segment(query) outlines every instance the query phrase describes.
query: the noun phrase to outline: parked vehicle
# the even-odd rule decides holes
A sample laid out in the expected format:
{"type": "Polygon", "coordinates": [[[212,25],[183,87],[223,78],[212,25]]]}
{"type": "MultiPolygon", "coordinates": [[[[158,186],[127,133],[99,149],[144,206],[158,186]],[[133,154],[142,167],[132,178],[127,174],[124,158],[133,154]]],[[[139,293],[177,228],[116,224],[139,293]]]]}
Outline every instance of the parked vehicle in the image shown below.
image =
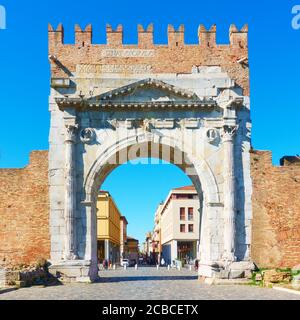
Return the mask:
{"type": "Polygon", "coordinates": [[[121,265],[123,268],[125,264],[128,268],[129,264],[129,260],[127,259],[121,259],[121,265]]]}

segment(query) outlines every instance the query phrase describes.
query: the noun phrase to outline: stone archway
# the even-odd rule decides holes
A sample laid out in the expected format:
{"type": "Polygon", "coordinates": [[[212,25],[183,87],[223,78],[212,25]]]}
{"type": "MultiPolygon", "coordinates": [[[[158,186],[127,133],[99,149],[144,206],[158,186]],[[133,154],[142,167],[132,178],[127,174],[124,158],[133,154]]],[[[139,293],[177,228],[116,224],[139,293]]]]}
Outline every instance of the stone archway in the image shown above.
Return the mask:
{"type": "MultiPolygon", "coordinates": [[[[165,159],[161,149],[170,146],[174,156],[167,160],[183,168],[192,179],[200,195],[203,191],[201,237],[206,240],[201,242],[201,260],[199,275],[207,277],[230,277],[232,270],[245,271],[244,263],[250,260],[251,228],[252,210],[251,206],[250,149],[250,138],[251,126],[248,94],[247,69],[234,60],[231,53],[247,55],[246,29],[232,31],[230,45],[218,48],[218,55],[213,56],[214,47],[207,49],[204,44],[209,42],[201,40],[201,50],[196,46],[185,46],[181,41],[179,46],[174,46],[172,38],[183,34],[169,30],[169,46],[155,46],[147,41],[141,46],[123,46],[120,40],[121,31],[108,30],[108,38],[112,41],[105,45],[93,46],[91,42],[91,28],[76,34],[77,39],[76,46],[64,46],[63,41],[63,30],[60,26],[57,31],[49,27],[50,57],[52,74],[49,107],[51,115],[49,162],[50,198],[51,269],[54,274],[62,274],[80,281],[93,280],[97,275],[95,260],[95,203],[95,193],[109,172],[116,167],[116,163],[110,164],[111,160],[120,156],[124,150],[151,145],[151,151],[158,149],[158,157],[165,159]],[[185,155],[190,167],[175,161],[176,152],[185,155]],[[178,55],[183,58],[178,62],[178,55]]],[[[205,38],[206,32],[200,28],[199,35],[205,38]]]]}
{"type": "MultiPolygon", "coordinates": [[[[118,143],[113,144],[93,162],[85,180],[84,187],[84,199],[81,200],[82,212],[86,212],[80,216],[89,216],[90,220],[89,227],[86,231],[87,242],[85,239],[81,240],[88,244],[86,252],[88,261],[90,259],[96,264],[96,203],[96,198],[100,187],[110,172],[127,160],[133,160],[139,157],[151,157],[153,148],[157,150],[156,157],[174,164],[184,171],[192,181],[198,194],[200,202],[200,218],[199,233],[201,265],[206,267],[211,265],[210,252],[210,243],[209,238],[211,234],[217,234],[217,230],[211,230],[218,225],[214,224],[209,225],[206,223],[208,218],[217,207],[222,207],[217,184],[213,173],[209,166],[204,159],[197,159],[192,155],[186,153],[178,148],[178,143],[169,137],[164,137],[159,143],[155,141],[155,135],[149,134],[140,138],[141,136],[134,136],[118,143]],[[122,162],[116,161],[120,153],[128,154],[128,148],[133,147],[140,151],[140,155],[129,157],[125,157],[122,162]],[[174,163],[174,155],[176,147],[178,153],[183,154],[184,163],[174,163]],[[171,151],[163,153],[163,148],[171,151]],[[186,172],[187,166],[189,170],[190,174],[186,172]],[[171,141],[176,142],[171,145],[171,141]],[[171,156],[169,159],[167,155],[171,156]]],[[[192,150],[192,148],[187,148],[187,150],[192,150]]]]}

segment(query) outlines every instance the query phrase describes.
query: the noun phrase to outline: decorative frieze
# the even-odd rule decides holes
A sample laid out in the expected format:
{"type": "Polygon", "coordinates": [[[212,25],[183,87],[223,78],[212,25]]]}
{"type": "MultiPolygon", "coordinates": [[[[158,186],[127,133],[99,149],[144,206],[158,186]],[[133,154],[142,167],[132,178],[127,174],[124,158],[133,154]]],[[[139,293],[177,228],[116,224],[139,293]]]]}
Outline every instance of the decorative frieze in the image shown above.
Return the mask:
{"type": "Polygon", "coordinates": [[[204,126],[210,128],[222,128],[224,124],[224,122],[223,118],[204,118],[204,126]]]}
{"type": "Polygon", "coordinates": [[[175,120],[173,119],[155,119],[153,122],[153,126],[158,129],[170,129],[174,128],[174,126],[175,120]]]}
{"type": "Polygon", "coordinates": [[[191,118],[189,119],[185,119],[183,122],[183,126],[184,124],[185,128],[191,129],[195,129],[199,127],[199,120],[195,118],[191,118]]]}

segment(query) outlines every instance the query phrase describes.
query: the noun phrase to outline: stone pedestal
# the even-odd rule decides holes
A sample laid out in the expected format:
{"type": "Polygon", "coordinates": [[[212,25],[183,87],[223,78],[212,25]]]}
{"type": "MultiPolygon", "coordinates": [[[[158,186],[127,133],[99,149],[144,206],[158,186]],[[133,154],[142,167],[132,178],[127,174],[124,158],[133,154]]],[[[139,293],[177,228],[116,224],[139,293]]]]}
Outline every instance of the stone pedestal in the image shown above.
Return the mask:
{"type": "Polygon", "coordinates": [[[97,264],[87,260],[67,260],[56,264],[52,264],[49,268],[49,272],[54,276],[58,278],[59,281],[66,282],[91,282],[95,281],[98,277],[98,268],[97,264]]]}
{"type": "Polygon", "coordinates": [[[248,277],[251,271],[255,270],[255,265],[250,261],[241,261],[237,262],[233,262],[229,264],[221,262],[220,263],[216,263],[200,264],[198,271],[199,279],[211,278],[222,279],[235,279],[244,278],[248,277]]]}

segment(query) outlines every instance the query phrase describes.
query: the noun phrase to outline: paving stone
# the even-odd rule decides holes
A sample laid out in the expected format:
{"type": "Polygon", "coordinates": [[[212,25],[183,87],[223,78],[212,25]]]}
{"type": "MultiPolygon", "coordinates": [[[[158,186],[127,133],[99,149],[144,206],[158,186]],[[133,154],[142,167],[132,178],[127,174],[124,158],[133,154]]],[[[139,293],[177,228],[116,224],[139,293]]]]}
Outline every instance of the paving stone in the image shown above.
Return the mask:
{"type": "Polygon", "coordinates": [[[201,283],[198,279],[197,273],[188,269],[176,270],[169,270],[161,268],[157,271],[155,267],[142,267],[137,270],[133,268],[102,271],[98,282],[90,284],[83,284],[77,283],[47,287],[43,288],[37,287],[22,288],[18,290],[0,294],[0,300],[19,300],[23,299],[28,300],[34,299],[41,300],[61,300],[65,299],[69,300],[73,299],[88,300],[113,300],[126,299],[133,300],[137,299],[148,300],[167,300],[171,299],[178,300],[186,299],[191,300],[205,300],[209,299],[220,300],[234,299],[243,300],[300,300],[300,296],[295,294],[275,290],[268,288],[264,288],[246,285],[209,285],[201,283]]]}

